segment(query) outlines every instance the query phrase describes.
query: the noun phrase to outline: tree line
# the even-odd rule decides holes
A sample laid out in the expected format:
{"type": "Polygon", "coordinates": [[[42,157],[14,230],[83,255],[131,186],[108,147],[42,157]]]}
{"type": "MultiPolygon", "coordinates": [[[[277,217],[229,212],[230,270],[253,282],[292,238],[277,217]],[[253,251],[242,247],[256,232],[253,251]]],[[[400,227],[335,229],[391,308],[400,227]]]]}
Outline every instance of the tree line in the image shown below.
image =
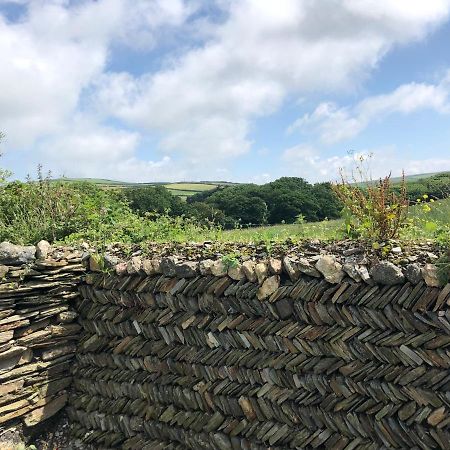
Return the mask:
{"type": "Polygon", "coordinates": [[[196,218],[203,221],[210,221],[220,225],[225,229],[234,228],[238,226],[251,226],[284,223],[293,223],[297,220],[318,221],[337,218],[340,214],[341,204],[332,191],[330,183],[321,183],[311,184],[302,178],[292,177],[284,177],[264,185],[248,184],[242,184],[231,186],[219,186],[213,190],[201,192],[187,198],[186,202],[174,196],[163,186],[130,188],[125,191],[131,207],[142,214],[152,212],[163,213],[167,212],[172,215],[184,215],[196,218]]]}

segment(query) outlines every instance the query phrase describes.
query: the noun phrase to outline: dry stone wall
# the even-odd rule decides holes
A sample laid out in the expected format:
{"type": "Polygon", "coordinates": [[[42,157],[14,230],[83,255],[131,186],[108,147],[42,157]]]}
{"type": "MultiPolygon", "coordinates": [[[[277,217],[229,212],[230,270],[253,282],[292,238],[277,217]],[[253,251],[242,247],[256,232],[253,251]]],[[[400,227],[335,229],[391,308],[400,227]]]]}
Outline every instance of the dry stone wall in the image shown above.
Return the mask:
{"type": "Polygon", "coordinates": [[[65,406],[68,396],[67,391],[72,382],[70,366],[73,359],[80,327],[76,321],[77,315],[71,306],[78,295],[78,287],[84,268],[81,263],[82,251],[70,248],[50,248],[49,244],[43,241],[36,246],[23,247],[4,242],[0,244],[0,439],[0,448],[11,448],[1,439],[7,430],[17,430],[20,426],[33,427],[54,414],[65,406]]]}
{"type": "Polygon", "coordinates": [[[333,249],[312,247],[269,256],[241,249],[241,256],[216,255],[205,259],[205,247],[188,247],[183,257],[168,256],[145,259],[139,253],[125,261],[107,257],[110,273],[102,273],[97,260],[91,260],[91,272],[86,277],[77,306],[83,331],[77,350],[69,412],[75,435],[98,448],[147,449],[348,449],[450,449],[450,284],[440,287],[435,262],[437,256],[431,252],[398,256],[398,250],[384,262],[371,261],[357,248],[333,249]]]}

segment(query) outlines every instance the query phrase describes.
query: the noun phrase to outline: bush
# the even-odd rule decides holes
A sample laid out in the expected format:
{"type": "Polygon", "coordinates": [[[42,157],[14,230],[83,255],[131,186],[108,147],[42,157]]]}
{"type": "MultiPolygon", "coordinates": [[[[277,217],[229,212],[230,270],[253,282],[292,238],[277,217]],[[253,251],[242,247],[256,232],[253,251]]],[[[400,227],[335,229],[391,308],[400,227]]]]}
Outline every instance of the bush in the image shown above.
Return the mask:
{"type": "Polygon", "coordinates": [[[129,202],[130,206],[133,210],[142,214],[149,212],[161,214],[167,213],[172,216],[179,216],[185,213],[186,209],[186,205],[177,197],[173,195],[163,186],[143,186],[145,187],[129,188],[125,190],[125,195],[129,202]]]}
{"type": "Polygon", "coordinates": [[[376,243],[398,238],[401,230],[409,225],[407,217],[408,213],[408,200],[405,179],[403,175],[399,194],[394,191],[391,184],[390,175],[374,183],[371,179],[367,178],[363,158],[361,158],[357,167],[357,178],[353,175],[352,184],[341,171],[341,182],[333,185],[333,189],[344,206],[344,217],[346,217],[346,230],[349,234],[362,236],[376,243]]]}
{"type": "Polygon", "coordinates": [[[122,191],[105,190],[91,183],[78,183],[62,181],[53,181],[49,177],[43,177],[39,168],[36,182],[30,179],[25,183],[17,181],[0,186],[0,240],[7,240],[21,244],[34,244],[43,239],[53,242],[62,241],[73,243],[85,240],[101,247],[112,242],[137,243],[147,240],[165,241],[194,239],[204,233],[216,228],[210,224],[207,226],[197,221],[180,217],[170,217],[165,214],[157,214],[145,213],[141,215],[134,213],[122,191]]]}

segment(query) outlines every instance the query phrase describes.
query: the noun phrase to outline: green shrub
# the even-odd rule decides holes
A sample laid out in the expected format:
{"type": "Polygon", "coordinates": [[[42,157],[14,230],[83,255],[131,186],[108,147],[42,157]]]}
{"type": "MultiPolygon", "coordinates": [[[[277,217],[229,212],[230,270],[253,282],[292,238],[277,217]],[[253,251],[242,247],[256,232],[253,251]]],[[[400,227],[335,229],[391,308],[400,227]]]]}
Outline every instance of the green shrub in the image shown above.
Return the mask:
{"type": "Polygon", "coordinates": [[[393,189],[390,174],[374,183],[367,175],[368,171],[365,167],[365,158],[361,156],[350,181],[341,170],[341,181],[333,185],[335,193],[344,206],[344,217],[346,221],[346,232],[353,237],[358,236],[369,239],[375,243],[379,243],[398,238],[402,229],[406,228],[410,224],[407,218],[409,205],[404,174],[398,193],[393,189]]]}
{"type": "Polygon", "coordinates": [[[190,219],[183,216],[171,217],[165,213],[161,214],[148,213],[136,214],[130,207],[127,200],[121,191],[105,190],[91,183],[78,183],[62,181],[52,181],[49,176],[44,177],[39,167],[37,180],[29,180],[25,183],[17,181],[0,186],[0,240],[6,240],[21,244],[34,244],[43,238],[50,242],[61,241],[69,243],[79,242],[84,240],[101,247],[113,242],[138,243],[148,240],[157,241],[171,241],[194,240],[202,234],[220,232],[218,228],[211,224],[206,225],[195,219],[190,219]]]}

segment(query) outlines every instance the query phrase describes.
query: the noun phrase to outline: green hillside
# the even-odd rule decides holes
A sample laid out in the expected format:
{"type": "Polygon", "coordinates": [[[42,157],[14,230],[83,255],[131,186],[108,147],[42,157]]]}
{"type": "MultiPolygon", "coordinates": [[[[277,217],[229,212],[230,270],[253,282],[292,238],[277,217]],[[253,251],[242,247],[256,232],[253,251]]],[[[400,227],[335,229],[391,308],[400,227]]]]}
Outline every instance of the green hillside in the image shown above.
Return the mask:
{"type": "Polygon", "coordinates": [[[62,178],[55,181],[80,182],[90,182],[107,189],[109,188],[114,189],[150,186],[162,185],[168,189],[172,194],[184,198],[202,192],[214,189],[219,186],[230,186],[238,184],[224,181],[210,181],[188,182],[178,182],[170,183],[164,182],[142,183],[125,182],[107,179],[93,178],[62,178]]]}

